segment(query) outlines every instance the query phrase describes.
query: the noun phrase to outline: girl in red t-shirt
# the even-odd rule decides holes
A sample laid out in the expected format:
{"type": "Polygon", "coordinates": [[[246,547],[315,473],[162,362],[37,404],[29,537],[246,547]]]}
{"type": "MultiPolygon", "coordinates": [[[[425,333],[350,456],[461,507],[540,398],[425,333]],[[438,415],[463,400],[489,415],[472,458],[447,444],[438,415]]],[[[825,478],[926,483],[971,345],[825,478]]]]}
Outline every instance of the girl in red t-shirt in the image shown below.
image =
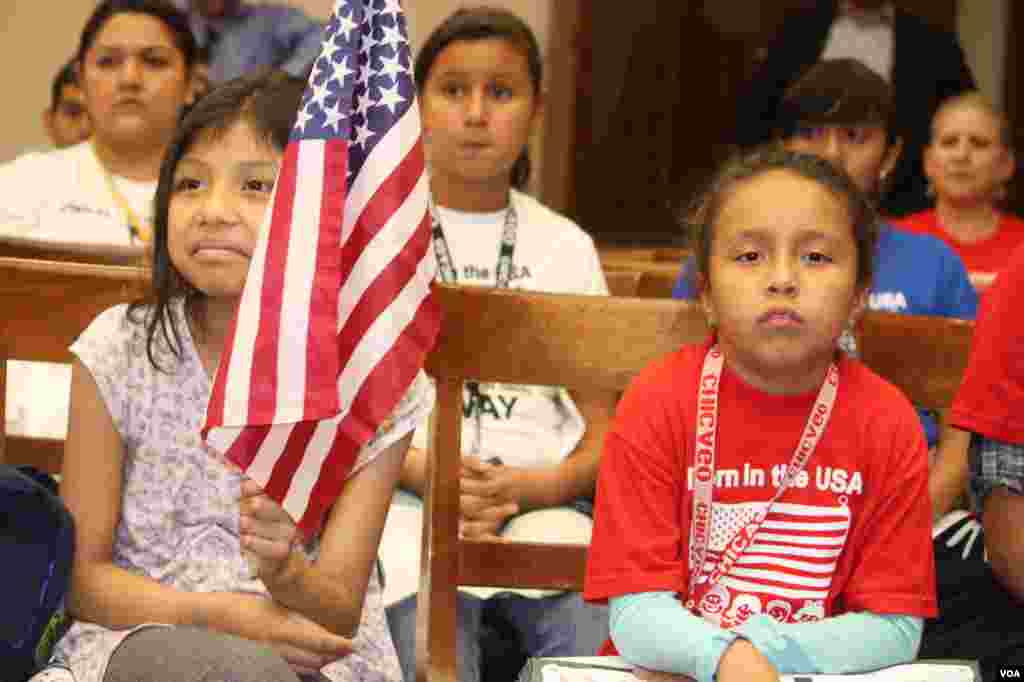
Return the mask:
{"type": "Polygon", "coordinates": [[[610,603],[610,631],[616,650],[644,676],[681,675],[703,682],[776,681],[780,674],[862,672],[913,660],[926,617],[936,614],[926,444],[915,411],[900,391],[836,348],[840,334],[863,310],[871,278],[877,226],[874,210],[847,175],[819,157],[770,148],[735,161],[720,172],[693,220],[700,302],[716,332],[706,344],[685,347],[653,363],[637,377],[621,401],[602,454],[585,588],[587,600],[610,603]]]}

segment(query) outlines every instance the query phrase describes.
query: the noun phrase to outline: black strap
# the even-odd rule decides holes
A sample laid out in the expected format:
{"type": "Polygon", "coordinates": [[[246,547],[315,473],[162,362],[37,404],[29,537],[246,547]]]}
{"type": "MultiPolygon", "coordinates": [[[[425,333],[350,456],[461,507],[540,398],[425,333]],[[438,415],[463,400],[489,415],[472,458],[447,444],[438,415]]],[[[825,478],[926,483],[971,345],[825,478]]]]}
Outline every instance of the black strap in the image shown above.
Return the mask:
{"type": "MultiPolygon", "coordinates": [[[[508,288],[512,275],[513,258],[517,239],[518,216],[510,197],[500,242],[496,268],[496,288],[508,288]]],[[[430,207],[432,239],[440,276],[443,282],[453,284],[458,282],[457,269],[435,206],[431,203],[430,207]]]]}

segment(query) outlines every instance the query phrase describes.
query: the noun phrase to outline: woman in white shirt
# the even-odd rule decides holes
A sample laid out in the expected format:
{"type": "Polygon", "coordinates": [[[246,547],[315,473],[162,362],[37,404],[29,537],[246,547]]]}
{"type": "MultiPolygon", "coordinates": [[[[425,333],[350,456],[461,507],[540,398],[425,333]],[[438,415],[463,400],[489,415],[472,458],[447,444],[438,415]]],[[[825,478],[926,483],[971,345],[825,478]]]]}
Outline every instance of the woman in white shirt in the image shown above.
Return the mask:
{"type": "MultiPolygon", "coordinates": [[[[197,60],[197,48],[185,16],[164,0],[103,0],[85,24],[73,62],[93,125],[92,138],[66,149],[27,153],[0,167],[0,241],[43,244],[140,257],[151,230],[152,206],[160,163],[182,111],[193,99],[192,72],[197,60]]],[[[69,377],[67,366],[11,363],[6,431],[62,438],[66,430],[69,377]]]]}
{"type": "Polygon", "coordinates": [[[0,167],[0,237],[104,246],[141,249],[150,231],[151,206],[160,162],[182,110],[192,99],[192,73],[198,51],[185,16],[164,0],[106,0],[97,7],[83,29],[74,62],[94,128],[91,139],[63,150],[27,153],[0,167]]]}

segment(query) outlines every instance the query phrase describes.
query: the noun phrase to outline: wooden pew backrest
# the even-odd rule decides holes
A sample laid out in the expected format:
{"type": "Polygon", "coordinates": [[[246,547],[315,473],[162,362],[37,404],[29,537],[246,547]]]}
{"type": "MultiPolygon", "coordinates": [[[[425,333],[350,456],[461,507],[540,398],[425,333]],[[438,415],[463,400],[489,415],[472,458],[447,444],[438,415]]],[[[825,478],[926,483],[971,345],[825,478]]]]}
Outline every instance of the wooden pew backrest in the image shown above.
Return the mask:
{"type": "Polygon", "coordinates": [[[643,298],[669,298],[683,266],[672,263],[652,262],[643,263],[617,264],[604,264],[603,270],[611,295],[616,296],[634,295],[643,298]]]}
{"type": "Polygon", "coordinates": [[[609,291],[609,295],[621,297],[630,297],[637,296],[638,289],[643,273],[639,271],[629,270],[606,270],[604,274],[607,286],[609,291]]]}
{"type": "Polygon", "coordinates": [[[521,384],[562,385],[584,396],[616,398],[639,371],[651,361],[677,349],[682,344],[703,341],[707,332],[703,312],[692,303],[642,298],[541,294],[518,291],[438,286],[438,295],[445,315],[437,345],[428,358],[427,371],[437,380],[438,400],[431,431],[418,614],[417,659],[420,679],[455,680],[455,598],[457,585],[505,586],[580,590],[582,586],[586,547],[532,543],[501,543],[461,540],[458,534],[461,419],[463,415],[463,382],[468,379],[521,384]]]}
{"type": "MultiPolygon", "coordinates": [[[[586,560],[586,547],[532,543],[497,543],[459,539],[459,461],[464,379],[514,383],[564,385],[586,395],[622,391],[634,375],[650,362],[685,344],[702,341],[708,334],[703,315],[697,303],[647,298],[592,297],[438,287],[444,320],[438,344],[428,359],[428,372],[437,379],[438,403],[432,422],[425,508],[420,592],[418,605],[417,680],[456,680],[455,619],[457,585],[505,586],[581,590],[586,560]]],[[[859,325],[860,350],[865,363],[904,391],[913,403],[942,410],[951,404],[967,361],[973,323],[943,318],[925,318],[874,312],[866,314],[859,325]]]]}
{"type": "Polygon", "coordinates": [[[865,314],[859,323],[857,333],[860,358],[866,365],[902,390],[915,405],[934,410],[944,410],[951,406],[966,368],[974,326],[973,321],[950,318],[917,316],[873,311],[865,314]]]}
{"type": "MultiPolygon", "coordinates": [[[[141,298],[147,289],[148,274],[142,267],[30,260],[0,257],[0,424],[4,424],[8,360],[70,363],[72,358],[67,348],[99,313],[111,306],[141,298]]],[[[5,431],[0,439],[0,461],[16,464],[31,464],[52,473],[59,471],[64,441],[6,435],[5,431]]]]}

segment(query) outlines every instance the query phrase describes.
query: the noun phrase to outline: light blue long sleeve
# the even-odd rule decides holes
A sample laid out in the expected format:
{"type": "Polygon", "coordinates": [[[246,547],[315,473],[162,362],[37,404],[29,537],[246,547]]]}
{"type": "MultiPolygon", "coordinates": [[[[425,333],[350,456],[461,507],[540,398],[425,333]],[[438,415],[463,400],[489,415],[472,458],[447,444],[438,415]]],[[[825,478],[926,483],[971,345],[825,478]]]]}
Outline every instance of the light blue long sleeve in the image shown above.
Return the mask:
{"type": "Polygon", "coordinates": [[[633,665],[647,669],[688,675],[700,682],[713,682],[720,658],[731,643],[738,638],[737,634],[720,628],[688,611],[671,592],[647,592],[611,598],[609,615],[610,635],[621,657],[633,665]]]}
{"type": "Polygon", "coordinates": [[[610,622],[611,636],[621,656],[633,665],[650,669],[689,675],[701,682],[713,682],[720,659],[730,644],[738,637],[749,640],[781,673],[846,673],[872,670],[913,660],[916,656],[923,629],[923,619],[904,615],[882,615],[869,612],[849,613],[809,623],[780,624],[767,615],[754,616],[734,632],[724,630],[687,611],[672,592],[649,592],[613,598],[610,602],[610,622]]]}
{"type": "Polygon", "coordinates": [[[782,673],[825,673],[836,674],[864,672],[911,661],[916,657],[923,632],[923,619],[909,615],[879,614],[865,611],[848,613],[812,622],[781,624],[765,614],[752,617],[736,630],[747,639],[782,673]]]}

